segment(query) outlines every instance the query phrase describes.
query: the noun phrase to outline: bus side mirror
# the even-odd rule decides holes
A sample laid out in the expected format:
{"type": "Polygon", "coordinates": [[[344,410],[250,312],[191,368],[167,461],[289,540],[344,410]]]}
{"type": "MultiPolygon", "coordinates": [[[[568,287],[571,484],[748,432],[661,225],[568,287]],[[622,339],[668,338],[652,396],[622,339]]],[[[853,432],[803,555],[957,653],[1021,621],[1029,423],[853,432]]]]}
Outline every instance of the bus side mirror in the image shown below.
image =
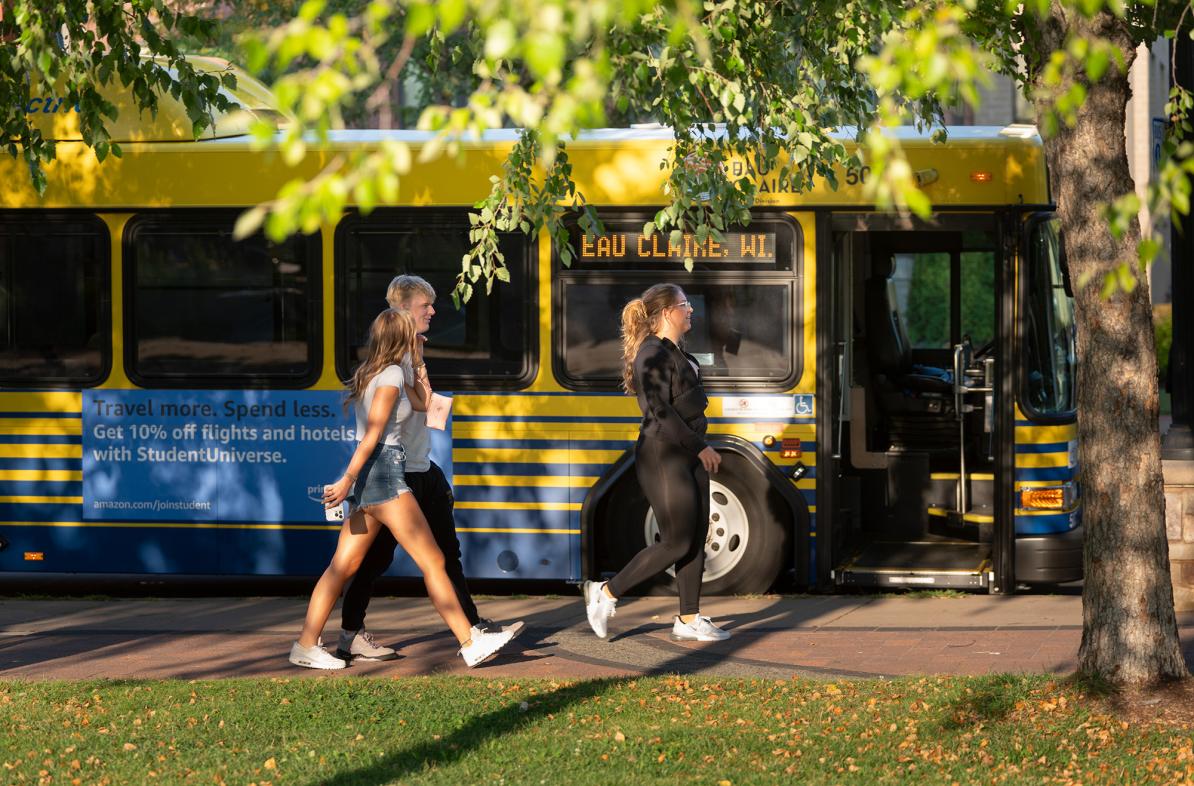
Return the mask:
{"type": "Polygon", "coordinates": [[[1059,265],[1062,277],[1063,288],[1066,295],[1072,299],[1074,296],[1066,251],[1064,229],[1058,229],[1058,243],[1059,265]]]}

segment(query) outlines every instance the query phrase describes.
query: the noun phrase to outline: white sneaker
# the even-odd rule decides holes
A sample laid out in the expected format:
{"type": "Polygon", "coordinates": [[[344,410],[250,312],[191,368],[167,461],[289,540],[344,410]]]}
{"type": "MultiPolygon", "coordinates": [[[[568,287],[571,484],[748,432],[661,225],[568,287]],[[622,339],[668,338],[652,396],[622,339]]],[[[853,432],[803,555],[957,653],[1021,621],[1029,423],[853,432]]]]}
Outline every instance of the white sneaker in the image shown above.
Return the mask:
{"type": "Polygon", "coordinates": [[[514,638],[519,635],[525,628],[525,623],[522,621],[516,621],[506,625],[500,625],[489,619],[485,618],[481,618],[479,622],[471,628],[472,635],[489,632],[510,632],[514,638]]]}
{"type": "Polygon", "coordinates": [[[347,666],[346,661],[336,657],[327,652],[324,648],[318,645],[309,648],[301,646],[297,641],[293,644],[289,657],[289,662],[295,665],[308,668],[335,670],[342,669],[347,666]]]}
{"type": "MultiPolygon", "coordinates": [[[[488,633],[499,633],[506,632],[510,633],[511,638],[516,637],[525,627],[525,623],[521,621],[514,622],[509,625],[499,625],[492,620],[485,618],[481,618],[477,624],[470,629],[470,633],[471,637],[475,638],[480,635],[488,633]]],[[[497,653],[496,651],[480,662],[484,663],[497,657],[497,653]]]]}
{"type": "Polygon", "coordinates": [[[616,600],[609,597],[604,590],[607,582],[600,582],[584,581],[583,588],[588,620],[595,634],[602,639],[606,639],[608,620],[616,614],[616,600]]]}
{"type": "Polygon", "coordinates": [[[378,644],[371,633],[363,628],[359,631],[341,630],[336,652],[336,656],[347,661],[355,659],[370,661],[388,661],[397,659],[399,656],[393,648],[383,646],[378,644]]]}
{"type": "Polygon", "coordinates": [[[469,644],[461,648],[459,652],[468,667],[474,667],[491,658],[513,638],[514,634],[508,631],[495,632],[481,631],[473,627],[469,644]]]}
{"type": "Polygon", "coordinates": [[[679,616],[675,616],[671,639],[679,641],[699,641],[706,642],[727,640],[731,637],[730,633],[714,625],[709,617],[697,615],[691,623],[684,623],[679,616]]]}

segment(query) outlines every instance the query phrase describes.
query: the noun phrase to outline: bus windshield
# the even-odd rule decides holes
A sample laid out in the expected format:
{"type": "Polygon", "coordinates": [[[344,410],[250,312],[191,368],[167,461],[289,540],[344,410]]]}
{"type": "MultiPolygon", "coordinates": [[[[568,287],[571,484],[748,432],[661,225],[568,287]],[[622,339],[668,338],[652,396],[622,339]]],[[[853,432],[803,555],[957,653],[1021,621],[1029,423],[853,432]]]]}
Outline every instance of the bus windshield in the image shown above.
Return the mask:
{"type": "Polygon", "coordinates": [[[1027,268],[1023,273],[1025,279],[1021,345],[1023,368],[1021,402],[1033,415],[1058,415],[1071,412],[1075,405],[1075,325],[1072,301],[1066,292],[1061,265],[1060,244],[1057,218],[1031,224],[1027,268]]]}

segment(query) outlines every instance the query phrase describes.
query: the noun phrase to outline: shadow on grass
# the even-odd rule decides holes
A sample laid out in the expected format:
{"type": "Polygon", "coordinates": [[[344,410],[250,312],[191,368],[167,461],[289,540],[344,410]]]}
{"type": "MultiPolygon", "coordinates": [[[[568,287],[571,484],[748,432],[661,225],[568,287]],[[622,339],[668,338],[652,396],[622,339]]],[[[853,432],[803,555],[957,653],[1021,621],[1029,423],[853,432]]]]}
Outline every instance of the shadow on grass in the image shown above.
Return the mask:
{"type": "Polygon", "coordinates": [[[561,712],[586,699],[602,694],[633,678],[586,679],[534,697],[524,711],[521,700],[514,700],[500,709],[470,718],[457,730],[437,740],[420,743],[389,753],[370,764],[330,777],[320,776],[309,783],[324,786],[377,786],[403,780],[430,767],[450,766],[488,740],[516,734],[523,728],[561,712]]]}
{"type": "MultiPolygon", "coordinates": [[[[419,743],[390,752],[371,763],[331,777],[319,777],[309,783],[330,786],[379,786],[408,778],[430,767],[449,766],[491,740],[500,740],[542,720],[567,711],[570,707],[647,675],[683,674],[700,673],[734,659],[733,649],[691,650],[678,646],[658,663],[633,676],[582,680],[536,696],[523,710],[521,700],[514,700],[500,709],[468,718],[461,727],[437,740],[419,743]]],[[[527,633],[519,639],[524,649],[550,645],[549,636],[558,626],[546,626],[547,619],[526,618],[527,633]]],[[[768,619],[775,614],[775,603],[750,614],[736,616],[728,628],[768,619]]],[[[664,626],[652,624],[640,626],[642,630],[664,626]]]]}

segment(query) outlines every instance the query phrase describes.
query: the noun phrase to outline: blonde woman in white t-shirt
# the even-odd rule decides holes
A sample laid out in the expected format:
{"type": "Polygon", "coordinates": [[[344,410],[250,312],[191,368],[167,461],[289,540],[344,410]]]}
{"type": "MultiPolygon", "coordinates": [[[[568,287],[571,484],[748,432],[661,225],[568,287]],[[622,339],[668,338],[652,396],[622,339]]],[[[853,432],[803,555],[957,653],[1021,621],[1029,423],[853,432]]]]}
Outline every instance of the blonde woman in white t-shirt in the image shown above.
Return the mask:
{"type": "Polygon", "coordinates": [[[402,427],[414,408],[424,412],[427,402],[424,388],[405,378],[401,364],[416,354],[416,326],[409,312],[388,308],[375,319],[370,330],[365,361],[357,368],[348,384],[348,402],[354,405],[359,442],[345,473],[338,481],[325,487],[324,502],[330,509],[349,499],[351,516],[343,524],[333,559],[314,588],[301,634],[292,647],[289,662],[309,668],[340,669],[348,664],[321,647],[318,640],[337,598],[358,567],[382,525],[386,526],[423,574],[429,598],[460,643],[460,653],[470,668],[491,657],[514,636],[509,632],[479,632],[472,630],[446,571],[444,557],[404,479],[405,455],[402,445],[402,427]]]}

